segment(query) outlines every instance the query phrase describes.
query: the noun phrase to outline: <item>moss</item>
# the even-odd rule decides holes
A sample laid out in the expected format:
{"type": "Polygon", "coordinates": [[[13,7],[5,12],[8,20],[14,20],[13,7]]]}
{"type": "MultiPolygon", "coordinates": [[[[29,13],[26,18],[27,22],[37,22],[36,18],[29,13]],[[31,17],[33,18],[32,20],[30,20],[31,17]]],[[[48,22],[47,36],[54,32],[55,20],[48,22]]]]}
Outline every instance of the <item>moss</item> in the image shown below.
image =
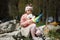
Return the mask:
{"type": "Polygon", "coordinates": [[[45,25],[45,23],[43,22],[38,22],[40,23],[36,23],[37,27],[45,25]]]}
{"type": "Polygon", "coordinates": [[[49,35],[50,37],[54,37],[54,39],[58,39],[56,38],[60,39],[60,33],[58,32],[55,31],[57,30],[51,30],[50,32],[49,30],[49,35]]]}

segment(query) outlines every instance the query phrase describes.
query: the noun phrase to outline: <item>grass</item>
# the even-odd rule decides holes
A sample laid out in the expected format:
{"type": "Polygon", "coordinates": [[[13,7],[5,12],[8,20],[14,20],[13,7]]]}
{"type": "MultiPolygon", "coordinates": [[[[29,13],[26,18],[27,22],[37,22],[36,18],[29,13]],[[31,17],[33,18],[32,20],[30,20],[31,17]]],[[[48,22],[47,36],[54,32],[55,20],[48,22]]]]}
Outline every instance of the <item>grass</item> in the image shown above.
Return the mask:
{"type": "Polygon", "coordinates": [[[36,23],[37,27],[45,25],[45,23],[43,22],[38,22],[40,23],[36,23]]]}
{"type": "Polygon", "coordinates": [[[49,31],[49,34],[48,34],[51,38],[52,39],[57,40],[57,38],[60,40],[60,32],[57,32],[57,31],[53,29],[54,30],[49,31]],[[53,37],[55,38],[52,38],[53,37]]]}

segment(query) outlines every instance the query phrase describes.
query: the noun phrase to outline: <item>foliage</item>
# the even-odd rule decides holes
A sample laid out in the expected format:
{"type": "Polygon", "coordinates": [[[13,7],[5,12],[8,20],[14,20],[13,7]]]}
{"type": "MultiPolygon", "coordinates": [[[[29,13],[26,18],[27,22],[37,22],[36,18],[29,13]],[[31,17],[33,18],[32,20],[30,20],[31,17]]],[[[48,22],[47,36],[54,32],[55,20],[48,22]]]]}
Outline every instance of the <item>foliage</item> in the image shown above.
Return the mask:
{"type": "Polygon", "coordinates": [[[45,23],[41,21],[38,23],[36,23],[37,27],[45,25],[45,23]]]}
{"type": "Polygon", "coordinates": [[[57,31],[53,29],[54,30],[49,31],[49,35],[51,38],[52,40],[52,38],[56,40],[57,38],[60,39],[60,32],[57,32],[57,31]]]}

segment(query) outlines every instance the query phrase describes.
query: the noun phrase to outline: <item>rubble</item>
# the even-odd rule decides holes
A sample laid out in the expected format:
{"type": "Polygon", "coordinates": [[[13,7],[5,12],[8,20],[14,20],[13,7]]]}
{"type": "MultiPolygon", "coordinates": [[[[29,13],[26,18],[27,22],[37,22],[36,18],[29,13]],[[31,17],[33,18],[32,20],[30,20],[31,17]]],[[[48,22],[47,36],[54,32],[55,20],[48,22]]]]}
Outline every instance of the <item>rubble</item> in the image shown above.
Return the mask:
{"type": "Polygon", "coordinates": [[[2,33],[14,31],[16,27],[16,20],[10,20],[12,21],[8,21],[0,24],[0,29],[2,32],[2,33]]]}
{"type": "Polygon", "coordinates": [[[12,21],[8,21],[0,24],[0,40],[16,40],[12,37],[18,35],[20,32],[19,27],[20,29],[20,27],[19,23],[16,23],[16,20],[10,20],[12,21]],[[18,31],[17,32],[17,30],[18,30],[18,31]]]}
{"type": "Polygon", "coordinates": [[[11,36],[3,36],[5,37],[0,37],[0,40],[16,40],[11,36]]]}
{"type": "MultiPolygon", "coordinates": [[[[19,23],[16,23],[16,20],[10,20],[12,21],[8,21],[0,24],[0,40],[15,40],[15,38],[19,39],[21,36],[21,35],[20,31],[21,27],[19,23]]],[[[51,30],[56,29],[56,30],[60,28],[60,26],[58,24],[56,27],[53,25],[50,24],[46,26],[49,28],[47,29],[51,30]]],[[[39,28],[42,32],[43,34],[45,30],[44,29],[46,25],[42,25],[44,26],[39,26],[39,28]]],[[[50,40],[50,38],[48,37],[46,37],[46,40],[50,40]]],[[[38,38],[40,40],[44,40],[42,38],[38,38]]]]}

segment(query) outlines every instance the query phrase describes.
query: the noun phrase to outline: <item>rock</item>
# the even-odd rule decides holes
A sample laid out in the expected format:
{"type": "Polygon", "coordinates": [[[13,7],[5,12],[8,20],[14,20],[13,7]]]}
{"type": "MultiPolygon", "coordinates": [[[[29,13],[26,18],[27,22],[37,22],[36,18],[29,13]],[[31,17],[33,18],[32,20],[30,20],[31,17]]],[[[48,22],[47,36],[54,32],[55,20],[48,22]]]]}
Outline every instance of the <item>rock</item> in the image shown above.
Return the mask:
{"type": "Polygon", "coordinates": [[[20,23],[17,23],[16,25],[16,29],[14,30],[20,30],[21,28],[20,23]]]}
{"type": "Polygon", "coordinates": [[[0,34],[0,38],[1,38],[1,40],[4,40],[2,38],[4,38],[5,40],[10,40],[11,37],[11,40],[14,40],[16,38],[16,39],[19,38],[20,39],[21,35],[20,35],[20,30],[19,31],[14,31],[9,33],[0,34]],[[14,37],[16,37],[14,38],[14,37]],[[6,37],[7,37],[7,38],[6,37]],[[13,37],[13,38],[12,37],[13,37]],[[7,39],[8,38],[8,39],[7,39]]]}
{"type": "Polygon", "coordinates": [[[38,40],[44,40],[42,38],[38,38],[38,40]]]}
{"type": "Polygon", "coordinates": [[[0,40],[16,40],[11,36],[6,36],[4,37],[0,37],[0,40]]]}
{"type": "Polygon", "coordinates": [[[33,38],[33,40],[43,40],[43,38],[41,37],[37,37],[33,38]]]}
{"type": "Polygon", "coordinates": [[[53,22],[49,24],[56,26],[60,23],[55,22],[53,22]]]}
{"type": "Polygon", "coordinates": [[[20,36],[20,29],[19,31],[15,31],[8,33],[0,34],[0,37],[7,36],[15,36],[19,34],[20,36]]]}
{"type": "Polygon", "coordinates": [[[9,20],[8,22],[2,23],[1,22],[0,26],[5,26],[9,24],[9,20]]]}
{"type": "Polygon", "coordinates": [[[9,21],[14,24],[16,24],[16,20],[15,19],[13,20],[9,21]]]}
{"type": "Polygon", "coordinates": [[[46,39],[44,40],[51,40],[51,38],[50,37],[46,37],[46,39]]]}
{"type": "Polygon", "coordinates": [[[55,29],[56,30],[60,28],[60,26],[58,25],[56,26],[52,25],[48,25],[46,26],[50,29],[48,30],[51,30],[55,29]]]}
{"type": "Polygon", "coordinates": [[[0,25],[2,23],[1,19],[0,21],[0,25]]]}
{"type": "Polygon", "coordinates": [[[14,34],[15,36],[19,34],[17,33],[20,33],[20,30],[18,31],[14,31],[10,33],[7,33],[7,35],[13,36],[14,34]]]}
{"type": "Polygon", "coordinates": [[[20,29],[21,27],[19,23],[16,23],[16,20],[10,20],[12,21],[8,21],[1,24],[0,25],[1,28],[0,28],[2,32],[3,33],[5,34],[0,34],[0,40],[15,40],[13,37],[14,36],[18,39],[19,37],[19,40],[21,36],[20,33],[20,29]],[[3,39],[3,38],[4,38],[5,39],[3,39]]]}
{"type": "Polygon", "coordinates": [[[10,32],[15,30],[16,26],[16,20],[11,20],[0,24],[0,30],[3,31],[2,33],[10,32]]]}
{"type": "Polygon", "coordinates": [[[11,24],[16,24],[16,20],[11,20],[0,24],[0,26],[3,26],[11,24]]]}

